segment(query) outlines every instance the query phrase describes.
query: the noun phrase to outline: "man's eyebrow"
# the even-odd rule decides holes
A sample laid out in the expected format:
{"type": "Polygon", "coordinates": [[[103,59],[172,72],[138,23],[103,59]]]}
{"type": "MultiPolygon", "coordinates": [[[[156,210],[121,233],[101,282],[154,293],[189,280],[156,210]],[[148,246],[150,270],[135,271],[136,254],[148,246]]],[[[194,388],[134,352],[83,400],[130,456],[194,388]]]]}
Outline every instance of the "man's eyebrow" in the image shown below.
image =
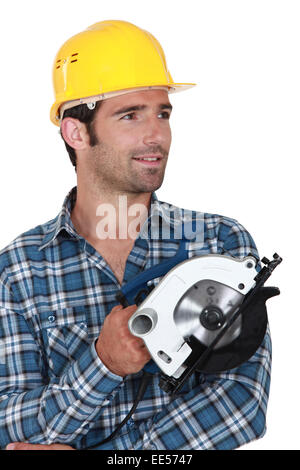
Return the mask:
{"type": "Polygon", "coordinates": [[[161,104],[160,107],[161,110],[166,109],[170,109],[168,110],[172,111],[173,107],[170,103],[163,103],[165,104],[161,104]]]}
{"type": "MultiPolygon", "coordinates": [[[[119,109],[112,114],[112,116],[117,116],[122,114],[127,113],[134,111],[141,111],[146,109],[148,107],[145,105],[135,105],[133,106],[127,106],[119,109]]],[[[173,107],[172,106],[170,103],[163,103],[159,105],[159,110],[168,109],[171,111],[173,107]]]]}

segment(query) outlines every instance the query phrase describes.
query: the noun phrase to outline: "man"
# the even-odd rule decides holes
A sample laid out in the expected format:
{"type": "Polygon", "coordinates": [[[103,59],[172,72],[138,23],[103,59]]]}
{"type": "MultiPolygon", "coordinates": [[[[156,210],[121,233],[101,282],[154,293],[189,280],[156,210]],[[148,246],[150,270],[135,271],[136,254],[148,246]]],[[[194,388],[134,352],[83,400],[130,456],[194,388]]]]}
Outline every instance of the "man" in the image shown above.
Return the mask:
{"type": "MultiPolygon", "coordinates": [[[[60,129],[77,174],[77,186],[67,196],[60,213],[56,218],[21,235],[0,253],[0,316],[1,352],[0,439],[2,448],[29,449],[79,449],[91,447],[109,437],[127,415],[136,397],[143,368],[151,358],[141,339],[130,335],[127,321],[136,309],[136,304],[123,308],[116,299],[119,288],[144,270],[176,254],[179,240],[152,235],[162,222],[170,224],[172,207],[157,200],[155,192],[162,184],[171,143],[170,116],[172,107],[167,94],[193,85],[174,83],[168,71],[161,46],[152,35],[127,22],[107,21],[96,24],[67,41],[59,51],[54,66],[55,102],[51,110],[51,119],[60,129]],[[134,208],[140,208],[140,217],[137,224],[134,208]],[[107,225],[110,236],[105,238],[103,221],[107,225]],[[120,202],[120,198],[126,198],[126,210],[120,202]]],[[[144,396],[132,417],[111,440],[98,445],[98,449],[234,449],[264,434],[270,375],[271,351],[270,338],[268,332],[257,352],[244,364],[227,372],[213,375],[194,374],[174,399],[158,387],[159,375],[154,373],[144,396]]],[[[259,259],[252,237],[236,220],[214,214],[193,213],[193,221],[202,220],[201,237],[196,236],[188,244],[189,257],[201,254],[226,252],[239,258],[250,254],[259,259]]],[[[184,226],[183,209],[178,209],[172,223],[184,226]]]]}

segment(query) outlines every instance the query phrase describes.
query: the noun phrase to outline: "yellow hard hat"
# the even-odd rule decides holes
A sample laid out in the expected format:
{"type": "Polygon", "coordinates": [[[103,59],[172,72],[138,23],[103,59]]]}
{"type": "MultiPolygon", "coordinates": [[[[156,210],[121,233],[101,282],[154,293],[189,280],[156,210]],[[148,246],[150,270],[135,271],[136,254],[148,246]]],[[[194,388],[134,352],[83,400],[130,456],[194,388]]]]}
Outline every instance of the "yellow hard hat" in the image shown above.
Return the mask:
{"type": "Polygon", "coordinates": [[[174,83],[168,70],[164,53],[162,47],[153,35],[129,22],[117,20],[109,20],[96,23],[85,30],[66,41],[56,55],[53,68],[53,81],[55,96],[55,101],[51,108],[50,119],[54,124],[59,125],[63,110],[84,103],[90,103],[132,91],[147,89],[152,87],[165,89],[171,93],[194,87],[194,83],[174,83]]]}

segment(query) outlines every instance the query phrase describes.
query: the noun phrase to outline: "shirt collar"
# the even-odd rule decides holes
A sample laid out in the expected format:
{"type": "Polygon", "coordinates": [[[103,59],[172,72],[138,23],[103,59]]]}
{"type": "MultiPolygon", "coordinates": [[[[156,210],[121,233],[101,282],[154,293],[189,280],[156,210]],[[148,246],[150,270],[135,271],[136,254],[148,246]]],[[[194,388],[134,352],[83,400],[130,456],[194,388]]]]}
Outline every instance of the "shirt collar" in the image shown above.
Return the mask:
{"type": "MultiPolygon", "coordinates": [[[[69,192],[65,198],[61,210],[55,219],[51,220],[47,225],[46,231],[39,248],[40,251],[53,242],[62,231],[65,230],[71,238],[80,239],[82,238],[76,231],[71,219],[71,213],[76,201],[77,193],[77,188],[75,185],[69,192]]],[[[158,238],[160,229],[163,225],[160,220],[161,217],[165,218],[165,212],[162,207],[162,203],[159,201],[155,192],[153,192],[151,196],[151,201],[148,219],[144,223],[138,238],[148,239],[151,238],[158,238]]],[[[167,220],[165,220],[166,224],[167,220]]]]}
{"type": "MultiPolygon", "coordinates": [[[[188,211],[159,200],[154,191],[151,196],[150,208],[148,217],[142,227],[137,240],[164,240],[168,241],[182,238],[183,234],[186,239],[192,239],[195,235],[195,224],[203,221],[203,214],[188,210],[188,211]]],[[[83,239],[76,231],[71,219],[71,213],[76,201],[77,193],[77,187],[75,186],[70,190],[65,199],[61,210],[57,217],[48,223],[45,234],[41,242],[39,249],[40,251],[56,239],[59,234],[63,231],[67,232],[67,237],[79,240],[83,239]]],[[[200,230],[203,236],[203,230],[200,230]]]]}
{"type": "Polygon", "coordinates": [[[152,192],[151,204],[148,218],[143,225],[138,238],[147,239],[147,240],[174,241],[184,238],[187,240],[191,240],[195,238],[197,233],[202,237],[204,232],[203,227],[204,214],[196,211],[183,209],[163,201],[159,201],[155,192],[152,192]]]}
{"type": "Polygon", "coordinates": [[[71,238],[75,238],[79,239],[81,238],[77,233],[73,225],[71,218],[71,213],[76,201],[77,193],[77,188],[75,185],[69,192],[65,198],[61,210],[55,219],[52,220],[48,223],[46,231],[40,245],[39,250],[41,250],[47,246],[56,239],[59,233],[64,230],[69,234],[71,238]]]}

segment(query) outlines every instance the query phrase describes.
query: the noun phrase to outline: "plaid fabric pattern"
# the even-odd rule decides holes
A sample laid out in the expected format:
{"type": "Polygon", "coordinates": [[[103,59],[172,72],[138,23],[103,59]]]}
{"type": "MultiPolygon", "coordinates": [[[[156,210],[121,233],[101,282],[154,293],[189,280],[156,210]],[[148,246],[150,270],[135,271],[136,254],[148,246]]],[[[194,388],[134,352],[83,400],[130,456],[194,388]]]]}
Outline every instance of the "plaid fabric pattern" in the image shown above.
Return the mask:
{"type": "MultiPolygon", "coordinates": [[[[76,187],[68,193],[61,210],[56,218],[21,235],[0,252],[0,447],[4,448],[9,442],[20,441],[35,443],[67,443],[79,449],[99,442],[112,433],[128,413],[133,403],[140,383],[141,373],[120,377],[113,374],[103,365],[95,350],[95,344],[105,317],[117,303],[116,296],[120,286],[111,268],[100,255],[87,241],[77,234],[70,217],[76,197],[76,187]]],[[[220,374],[194,374],[175,398],[171,398],[158,387],[158,374],[153,375],[145,395],[132,417],[112,441],[99,447],[99,449],[190,449],[234,449],[264,434],[270,381],[271,351],[270,335],[268,331],[262,344],[250,360],[239,367],[220,374]]],[[[203,233],[202,240],[189,240],[188,245],[189,257],[210,253],[228,253],[241,258],[250,253],[259,259],[253,239],[243,226],[233,219],[219,215],[192,211],[192,221],[202,221],[203,233]]],[[[166,219],[164,208],[168,205],[159,201],[153,192],[149,217],[148,238],[138,237],[127,260],[123,284],[134,278],[140,272],[174,255],[178,247],[178,240],[151,237],[150,228],[166,219]],[[150,218],[155,210],[160,214],[159,219],[150,218]]],[[[172,220],[177,225],[183,223],[182,210],[178,208],[172,220]]]]}

